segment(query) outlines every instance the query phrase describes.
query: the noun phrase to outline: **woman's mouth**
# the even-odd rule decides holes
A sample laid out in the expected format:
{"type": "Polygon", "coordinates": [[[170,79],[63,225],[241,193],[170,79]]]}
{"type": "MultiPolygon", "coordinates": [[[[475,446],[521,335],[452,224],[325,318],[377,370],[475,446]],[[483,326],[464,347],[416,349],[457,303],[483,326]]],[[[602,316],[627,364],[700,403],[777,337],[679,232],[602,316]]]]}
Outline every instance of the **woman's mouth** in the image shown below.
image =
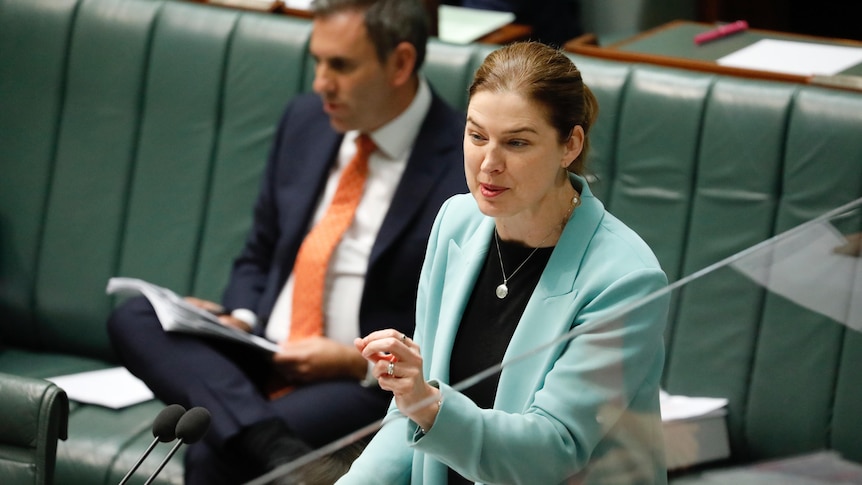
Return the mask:
{"type": "Polygon", "coordinates": [[[498,196],[507,190],[507,188],[499,186],[488,184],[480,184],[480,191],[483,196],[489,198],[494,198],[498,196]]]}

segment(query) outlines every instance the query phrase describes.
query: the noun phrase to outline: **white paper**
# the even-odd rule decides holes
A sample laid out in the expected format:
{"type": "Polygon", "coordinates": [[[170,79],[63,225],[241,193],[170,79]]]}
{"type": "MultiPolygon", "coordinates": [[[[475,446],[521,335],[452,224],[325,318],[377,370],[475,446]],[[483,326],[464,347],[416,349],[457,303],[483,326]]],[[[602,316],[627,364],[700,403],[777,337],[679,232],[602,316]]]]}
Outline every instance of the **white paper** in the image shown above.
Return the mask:
{"type": "Polygon", "coordinates": [[[459,7],[448,5],[440,5],[438,11],[438,36],[441,40],[452,43],[465,44],[472,42],[485,35],[513,22],[516,16],[512,13],[459,7]]]}
{"type": "Polygon", "coordinates": [[[136,278],[114,277],[109,279],[106,291],[110,294],[141,294],[147,298],[152,306],[164,330],[170,332],[181,332],[223,338],[255,347],[268,352],[275,353],[279,351],[278,345],[257,335],[245,332],[238,329],[221,324],[216,316],[188,302],[173,291],[136,278]]]}
{"type": "Polygon", "coordinates": [[[660,393],[660,405],[662,420],[666,422],[671,421],[687,419],[711,415],[718,412],[723,412],[728,403],[728,399],[722,398],[698,397],[693,397],[677,395],[671,395],[662,390],[660,393]]]}
{"type": "Polygon", "coordinates": [[[124,367],[112,368],[53,377],[47,379],[66,391],[69,399],[83,403],[94,404],[117,409],[154,399],[154,395],[142,381],[134,376],[124,367]]]}
{"type": "Polygon", "coordinates": [[[835,75],[862,62],[862,48],[770,39],[763,39],[721,58],[716,61],[718,65],[807,76],[816,75],[835,75]]]}
{"type": "Polygon", "coordinates": [[[312,0],[284,0],[284,5],[289,8],[300,10],[311,10],[311,6],[312,0]]]}

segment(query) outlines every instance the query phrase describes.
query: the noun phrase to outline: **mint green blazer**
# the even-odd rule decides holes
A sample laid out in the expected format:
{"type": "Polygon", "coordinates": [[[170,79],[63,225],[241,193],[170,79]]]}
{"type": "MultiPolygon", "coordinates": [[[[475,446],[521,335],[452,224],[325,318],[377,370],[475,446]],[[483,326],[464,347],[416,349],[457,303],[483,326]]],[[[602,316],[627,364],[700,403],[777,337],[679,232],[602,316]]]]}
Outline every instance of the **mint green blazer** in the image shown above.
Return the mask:
{"type": "Polygon", "coordinates": [[[630,229],[606,211],[582,177],[572,176],[573,183],[582,187],[582,203],[572,215],[528,303],[506,351],[493,409],[481,409],[448,383],[450,354],[461,317],[493,238],[494,220],[481,214],[471,194],[453,196],[440,210],[431,233],[420,280],[414,338],[421,346],[425,374],[442,392],[442,403],[434,425],[426,434],[391,405],[381,429],[338,484],[446,484],[447,465],[475,482],[489,484],[663,484],[667,482],[658,394],[664,358],[663,336],[669,299],[663,290],[668,282],[650,248],[630,229]],[[571,331],[581,333],[573,338],[564,337],[571,331]]]}

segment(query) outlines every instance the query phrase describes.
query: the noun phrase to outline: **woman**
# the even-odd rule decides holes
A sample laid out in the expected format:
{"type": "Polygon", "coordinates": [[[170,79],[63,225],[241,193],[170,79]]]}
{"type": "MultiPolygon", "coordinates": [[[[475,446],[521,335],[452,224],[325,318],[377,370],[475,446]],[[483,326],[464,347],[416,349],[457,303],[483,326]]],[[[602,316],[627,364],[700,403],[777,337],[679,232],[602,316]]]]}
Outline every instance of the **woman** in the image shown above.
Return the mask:
{"type": "Polygon", "coordinates": [[[603,209],[582,176],[589,129],[596,115],[596,101],[571,61],[561,52],[538,43],[520,43],[492,52],[480,67],[471,86],[464,143],[466,175],[471,194],[455,196],[441,208],[431,234],[419,286],[416,329],[412,339],[393,330],[377,331],[355,343],[372,365],[380,386],[395,395],[384,425],[339,484],[379,483],[448,484],[474,482],[516,484],[590,483],[666,483],[658,394],[664,355],[662,336],[667,308],[667,298],[652,298],[645,306],[634,303],[666,286],[666,278],[649,247],[632,231],[603,209]],[[459,391],[450,385],[503,361],[503,371],[459,391]],[[572,330],[582,333],[571,339],[559,339],[572,330]]]}

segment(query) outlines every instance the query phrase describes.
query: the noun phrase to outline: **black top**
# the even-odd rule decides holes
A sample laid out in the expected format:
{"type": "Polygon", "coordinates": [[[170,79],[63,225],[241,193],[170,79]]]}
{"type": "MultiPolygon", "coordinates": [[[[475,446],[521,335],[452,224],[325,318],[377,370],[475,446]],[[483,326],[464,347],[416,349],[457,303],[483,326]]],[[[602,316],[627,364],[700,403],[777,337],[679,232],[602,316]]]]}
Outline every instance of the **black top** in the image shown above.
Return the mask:
{"type": "MultiPolygon", "coordinates": [[[[553,251],[553,247],[535,249],[513,242],[499,241],[500,253],[508,279],[508,295],[503,299],[497,298],[495,290],[503,280],[496,243],[492,240],[490,249],[466,307],[454,342],[450,364],[450,383],[456,386],[463,380],[500,363],[526,306],[553,251]],[[526,260],[525,264],[513,276],[512,273],[526,260]]],[[[481,408],[488,409],[493,407],[499,378],[498,372],[461,391],[481,408]]],[[[450,485],[471,483],[450,469],[448,481],[450,485]]]]}

